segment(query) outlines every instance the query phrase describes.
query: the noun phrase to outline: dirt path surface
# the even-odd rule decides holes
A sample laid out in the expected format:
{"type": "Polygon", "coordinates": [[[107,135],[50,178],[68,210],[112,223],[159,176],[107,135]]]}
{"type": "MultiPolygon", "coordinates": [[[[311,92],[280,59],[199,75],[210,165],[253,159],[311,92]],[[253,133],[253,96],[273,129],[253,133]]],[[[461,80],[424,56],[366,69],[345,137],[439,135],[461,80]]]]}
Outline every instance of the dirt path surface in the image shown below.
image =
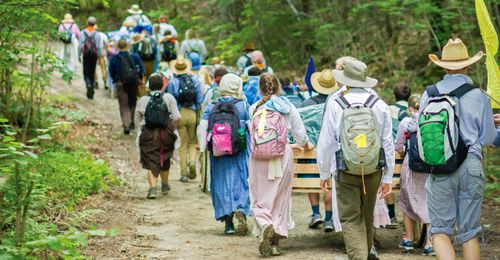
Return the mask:
{"type": "MultiPolygon", "coordinates": [[[[135,145],[135,135],[125,136],[122,132],[117,100],[111,99],[106,91],[101,88],[96,91],[95,101],[85,99],[81,78],[74,81],[72,89],[58,78],[54,76],[52,94],[64,93],[76,96],[75,106],[87,115],[80,134],[91,134],[97,141],[85,144],[98,157],[106,160],[113,169],[114,173],[125,181],[124,185],[116,188],[110,193],[93,196],[84,207],[100,209],[106,213],[97,216],[92,224],[101,229],[119,228],[120,232],[118,236],[91,238],[85,252],[88,257],[96,259],[260,259],[257,247],[258,239],[250,235],[243,237],[223,235],[224,224],[214,220],[210,195],[202,192],[199,186],[199,175],[196,181],[185,184],[178,181],[180,176],[178,163],[174,163],[171,170],[170,182],[172,189],[166,197],[161,195],[155,200],[146,200],[147,184],[145,170],[141,169],[135,145]]],[[[297,227],[292,230],[288,239],[282,242],[283,255],[275,259],[347,259],[344,253],[342,235],[334,233],[326,234],[321,230],[311,230],[307,228],[310,213],[310,209],[306,195],[293,195],[293,216],[297,227]]],[[[380,259],[433,259],[420,256],[421,250],[408,254],[397,248],[402,232],[400,228],[396,230],[378,229],[377,234],[382,243],[379,253],[380,259]]],[[[489,233],[493,238],[482,248],[487,248],[486,259],[500,254],[492,245],[498,245],[498,232],[489,233]]],[[[498,210],[494,210],[492,214],[498,216],[498,210]]]]}

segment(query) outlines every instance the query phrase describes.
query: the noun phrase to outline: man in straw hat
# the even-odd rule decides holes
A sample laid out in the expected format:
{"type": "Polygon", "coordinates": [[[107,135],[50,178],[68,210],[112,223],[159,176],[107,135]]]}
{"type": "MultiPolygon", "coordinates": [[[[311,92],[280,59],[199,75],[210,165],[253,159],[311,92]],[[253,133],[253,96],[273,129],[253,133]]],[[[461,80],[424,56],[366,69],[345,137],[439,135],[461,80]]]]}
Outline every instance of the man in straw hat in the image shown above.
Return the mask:
{"type": "Polygon", "coordinates": [[[176,99],[180,110],[181,116],[178,126],[179,135],[181,140],[181,145],[179,153],[180,157],[181,175],[180,182],[187,182],[196,178],[196,172],[197,148],[198,142],[196,134],[196,129],[199,122],[199,112],[203,99],[203,95],[201,85],[195,76],[191,75],[191,63],[180,54],[175,60],[171,61],[170,67],[172,72],[174,73],[174,77],[170,79],[167,89],[168,93],[172,94],[176,99]]]}
{"type": "Polygon", "coordinates": [[[256,50],[255,45],[255,44],[251,42],[247,42],[249,43],[246,43],[242,51],[246,53],[243,55],[238,59],[236,64],[238,69],[242,74],[246,67],[248,67],[252,65],[252,60],[251,53],[256,50]]]}
{"type": "Polygon", "coordinates": [[[138,4],[133,4],[130,9],[127,10],[127,11],[130,15],[124,21],[131,20],[136,22],[136,25],[152,25],[151,21],[150,20],[147,16],[143,14],[143,12],[140,8],[138,4]]]}
{"type": "Polygon", "coordinates": [[[124,134],[128,135],[134,127],[134,113],[136,106],[137,97],[140,80],[143,76],[145,72],[143,64],[138,55],[129,53],[130,45],[125,39],[120,39],[117,44],[118,54],[112,57],[109,67],[110,75],[115,85],[117,93],[124,134]]]}
{"type": "Polygon", "coordinates": [[[392,125],[390,111],[386,103],[379,99],[376,94],[371,91],[377,84],[377,80],[367,76],[368,70],[366,65],[362,61],[353,60],[346,63],[343,70],[333,70],[333,75],[337,81],[348,89],[337,97],[329,98],[326,104],[321,132],[318,142],[317,153],[322,189],[327,192],[327,183],[329,178],[333,177],[332,187],[333,205],[333,221],[337,231],[343,230],[344,241],[349,259],[377,259],[376,255],[369,254],[373,239],[373,231],[374,209],[378,192],[383,198],[392,192],[392,175],[394,167],[394,148],[391,131],[392,125]]]}
{"type": "MultiPolygon", "coordinates": [[[[313,73],[311,77],[311,81],[314,91],[319,94],[304,101],[301,106],[303,108],[314,106],[320,106],[321,110],[323,109],[329,95],[339,90],[338,84],[333,75],[332,70],[326,69],[322,71],[313,73]]],[[[332,210],[331,191],[327,190],[324,197],[325,211],[325,216],[324,223],[320,211],[320,197],[318,193],[309,193],[308,195],[312,210],[311,220],[308,227],[314,229],[323,223],[325,233],[326,232],[332,232],[334,229],[332,218],[332,210]]],[[[323,114],[317,114],[314,119],[321,121],[323,114]]],[[[303,124],[308,124],[305,120],[303,124]]]]}
{"type": "Polygon", "coordinates": [[[78,44],[80,36],[80,31],[79,26],[75,24],[71,14],[67,13],[69,14],[65,14],[64,18],[58,28],[59,37],[62,44],[59,56],[70,71],[75,72],[78,59],[78,44]]]}
{"type": "MultiPolygon", "coordinates": [[[[465,90],[463,95],[459,98],[453,97],[455,114],[460,119],[459,133],[466,147],[463,153],[466,159],[462,161],[457,170],[450,174],[440,175],[432,175],[428,178],[426,186],[429,215],[431,222],[430,233],[438,259],[455,259],[455,253],[452,241],[453,236],[455,242],[463,245],[463,259],[480,259],[479,235],[483,232],[480,223],[481,206],[483,199],[485,182],[481,163],[482,153],[482,146],[491,144],[495,138],[495,128],[492,111],[488,96],[482,93],[479,88],[465,90]],[[458,231],[455,235],[455,223],[458,227],[458,231]]],[[[428,87],[422,98],[420,109],[421,113],[425,110],[432,98],[434,92],[446,94],[447,93],[453,94],[455,90],[462,89],[473,84],[472,79],[467,75],[469,66],[480,60],[483,55],[482,51],[470,58],[466,46],[460,38],[450,39],[442,51],[441,59],[432,53],[428,56],[432,62],[446,71],[446,75],[433,86],[428,87]]],[[[423,136],[420,142],[425,142],[423,136]]]]}

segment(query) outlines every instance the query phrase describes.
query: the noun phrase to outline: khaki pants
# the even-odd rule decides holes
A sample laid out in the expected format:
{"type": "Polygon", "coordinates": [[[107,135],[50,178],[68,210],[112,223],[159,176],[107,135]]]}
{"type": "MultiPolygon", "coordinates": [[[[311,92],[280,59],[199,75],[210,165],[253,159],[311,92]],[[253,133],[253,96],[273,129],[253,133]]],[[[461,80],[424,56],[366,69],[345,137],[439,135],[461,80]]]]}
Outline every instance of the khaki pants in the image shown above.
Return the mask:
{"type": "Polygon", "coordinates": [[[198,142],[196,132],[196,118],[196,112],[191,109],[187,108],[183,108],[180,110],[181,118],[178,124],[178,130],[181,142],[181,146],[179,152],[180,158],[181,176],[187,176],[189,172],[188,171],[188,163],[194,163],[198,159],[197,152],[197,148],[198,142]]]}
{"type": "Polygon", "coordinates": [[[336,188],[339,212],[340,220],[342,225],[344,241],[347,253],[349,259],[366,260],[368,256],[372,243],[374,231],[373,225],[374,217],[374,210],[377,194],[381,179],[382,173],[378,172],[364,177],[366,190],[366,195],[364,194],[363,189],[362,177],[339,172],[336,178],[336,188]]]}

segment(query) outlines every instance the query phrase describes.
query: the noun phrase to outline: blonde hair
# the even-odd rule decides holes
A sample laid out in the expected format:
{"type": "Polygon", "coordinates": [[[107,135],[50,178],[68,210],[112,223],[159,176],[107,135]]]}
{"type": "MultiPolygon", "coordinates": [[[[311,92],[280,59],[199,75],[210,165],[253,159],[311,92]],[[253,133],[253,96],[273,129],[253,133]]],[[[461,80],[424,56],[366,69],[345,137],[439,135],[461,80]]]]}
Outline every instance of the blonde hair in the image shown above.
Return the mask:
{"type": "Polygon", "coordinates": [[[256,106],[254,113],[258,110],[258,108],[268,101],[270,100],[273,95],[280,96],[282,92],[282,88],[278,78],[276,75],[269,73],[266,72],[261,75],[259,83],[259,89],[263,97],[258,103],[256,106]]]}
{"type": "Polygon", "coordinates": [[[344,70],[345,65],[350,61],[355,61],[359,60],[355,58],[350,56],[345,56],[338,58],[336,61],[336,65],[335,69],[338,70],[344,70]]]}
{"type": "Polygon", "coordinates": [[[203,79],[205,84],[211,86],[213,83],[213,78],[208,68],[206,67],[202,67],[199,72],[199,75],[201,75],[203,79]]]}
{"type": "Polygon", "coordinates": [[[410,96],[408,100],[408,108],[407,112],[410,117],[414,115],[413,114],[410,109],[411,108],[412,108],[418,111],[420,108],[421,99],[421,95],[419,94],[414,94],[410,96]]]}
{"type": "Polygon", "coordinates": [[[197,39],[198,37],[198,36],[195,30],[193,29],[188,29],[185,34],[185,39],[188,40],[193,39],[197,39]]]}

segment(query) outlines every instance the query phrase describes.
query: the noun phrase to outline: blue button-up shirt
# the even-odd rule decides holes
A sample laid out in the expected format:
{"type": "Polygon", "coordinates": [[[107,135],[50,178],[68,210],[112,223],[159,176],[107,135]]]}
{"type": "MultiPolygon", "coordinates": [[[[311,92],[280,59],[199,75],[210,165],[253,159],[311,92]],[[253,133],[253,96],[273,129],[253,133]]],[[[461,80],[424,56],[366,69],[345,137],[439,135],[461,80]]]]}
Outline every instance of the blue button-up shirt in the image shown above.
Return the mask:
{"type": "MultiPolygon", "coordinates": [[[[197,110],[201,109],[201,105],[203,101],[204,97],[201,87],[201,85],[199,81],[193,76],[191,76],[192,79],[194,83],[196,90],[196,104],[193,105],[189,107],[191,109],[196,111],[197,110]]],[[[169,81],[167,89],[167,92],[171,94],[178,100],[179,92],[179,79],[176,77],[172,77],[169,81]]],[[[180,110],[182,107],[182,105],[178,104],[180,110]]]]}
{"type": "MultiPolygon", "coordinates": [[[[489,145],[494,142],[496,135],[496,130],[493,119],[492,106],[491,108],[489,97],[483,93],[480,89],[475,89],[462,96],[458,102],[459,105],[457,113],[460,120],[460,133],[466,145],[469,146],[469,152],[481,158],[482,158],[482,146],[489,145]]],[[[436,85],[440,93],[449,93],[465,83],[473,84],[472,79],[466,75],[462,74],[447,74],[436,85]]],[[[427,93],[423,93],[420,109],[421,107],[421,112],[429,102],[427,93]]]]}

